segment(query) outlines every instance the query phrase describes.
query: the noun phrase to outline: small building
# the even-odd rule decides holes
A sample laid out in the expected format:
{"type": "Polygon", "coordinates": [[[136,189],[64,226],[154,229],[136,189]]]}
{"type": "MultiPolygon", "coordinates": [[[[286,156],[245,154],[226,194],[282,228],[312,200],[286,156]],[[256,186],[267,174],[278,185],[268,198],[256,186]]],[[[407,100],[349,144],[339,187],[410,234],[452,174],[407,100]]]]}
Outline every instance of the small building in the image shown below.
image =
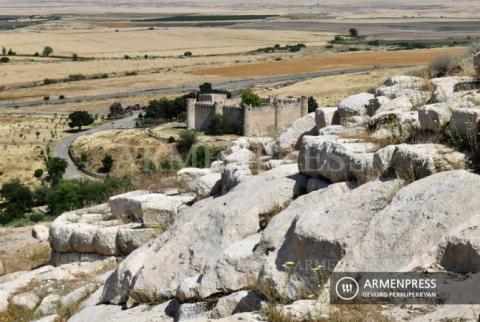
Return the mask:
{"type": "Polygon", "coordinates": [[[262,98],[262,103],[260,107],[242,106],[240,97],[228,99],[226,94],[200,94],[197,99],[193,98],[187,100],[187,127],[191,129],[204,130],[208,127],[213,117],[217,114],[221,115],[235,126],[243,129],[244,136],[269,136],[273,135],[279,131],[285,126],[300,118],[308,113],[308,102],[307,97],[281,99],[272,96],[268,98],[262,98]]]}

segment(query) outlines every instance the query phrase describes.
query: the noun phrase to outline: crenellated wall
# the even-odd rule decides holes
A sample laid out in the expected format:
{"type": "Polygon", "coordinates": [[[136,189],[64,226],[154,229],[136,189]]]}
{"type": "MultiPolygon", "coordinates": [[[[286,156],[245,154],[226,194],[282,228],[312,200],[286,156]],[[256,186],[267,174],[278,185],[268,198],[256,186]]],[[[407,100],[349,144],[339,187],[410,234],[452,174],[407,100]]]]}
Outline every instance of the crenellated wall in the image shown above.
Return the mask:
{"type": "Polygon", "coordinates": [[[208,94],[199,96],[198,100],[193,99],[187,100],[187,124],[189,128],[200,130],[205,130],[208,126],[213,117],[217,114],[223,115],[225,119],[229,121],[237,127],[243,128],[245,136],[260,136],[273,135],[287,125],[307,114],[308,110],[308,103],[305,97],[299,98],[277,99],[276,97],[262,98],[262,105],[259,107],[241,107],[241,97],[229,99],[223,94],[208,94]]]}

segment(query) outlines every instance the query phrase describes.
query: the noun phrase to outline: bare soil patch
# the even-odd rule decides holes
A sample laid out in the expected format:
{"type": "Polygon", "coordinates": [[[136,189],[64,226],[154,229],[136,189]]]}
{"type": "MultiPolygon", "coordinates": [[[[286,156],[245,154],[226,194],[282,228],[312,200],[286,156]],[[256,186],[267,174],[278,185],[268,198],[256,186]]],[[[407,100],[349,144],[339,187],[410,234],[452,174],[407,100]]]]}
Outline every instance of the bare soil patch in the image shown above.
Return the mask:
{"type": "Polygon", "coordinates": [[[437,49],[417,50],[389,51],[376,51],[324,54],[312,57],[295,58],[290,60],[232,66],[224,67],[201,69],[191,72],[196,75],[213,75],[245,77],[285,75],[318,71],[324,71],[372,67],[376,66],[383,67],[402,65],[418,65],[425,64],[438,57],[447,55],[454,56],[462,55],[466,50],[463,48],[441,48],[437,49]]]}

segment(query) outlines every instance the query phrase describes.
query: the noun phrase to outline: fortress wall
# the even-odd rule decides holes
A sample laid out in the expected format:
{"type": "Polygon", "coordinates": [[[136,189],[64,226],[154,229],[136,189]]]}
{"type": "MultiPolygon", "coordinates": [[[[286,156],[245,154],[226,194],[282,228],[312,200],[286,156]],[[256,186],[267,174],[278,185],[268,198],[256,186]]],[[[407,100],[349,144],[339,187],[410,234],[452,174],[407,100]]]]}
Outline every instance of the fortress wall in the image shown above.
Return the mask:
{"type": "Polygon", "coordinates": [[[201,104],[197,103],[195,107],[195,126],[194,128],[198,130],[204,130],[209,124],[212,118],[214,117],[215,113],[215,106],[208,104],[201,104]]]}
{"type": "Polygon", "coordinates": [[[302,107],[298,104],[284,104],[286,105],[281,105],[281,106],[278,110],[279,115],[278,118],[278,130],[281,130],[283,127],[292,123],[296,120],[302,117],[301,108],[302,107]]]}
{"type": "Polygon", "coordinates": [[[229,121],[230,122],[235,126],[241,128],[243,128],[244,124],[244,110],[243,108],[235,107],[224,107],[223,109],[223,113],[224,119],[229,121]]]}
{"type": "Polygon", "coordinates": [[[272,135],[272,133],[275,133],[275,106],[263,106],[265,107],[253,108],[246,108],[245,113],[245,117],[244,136],[263,136],[272,135]]]}

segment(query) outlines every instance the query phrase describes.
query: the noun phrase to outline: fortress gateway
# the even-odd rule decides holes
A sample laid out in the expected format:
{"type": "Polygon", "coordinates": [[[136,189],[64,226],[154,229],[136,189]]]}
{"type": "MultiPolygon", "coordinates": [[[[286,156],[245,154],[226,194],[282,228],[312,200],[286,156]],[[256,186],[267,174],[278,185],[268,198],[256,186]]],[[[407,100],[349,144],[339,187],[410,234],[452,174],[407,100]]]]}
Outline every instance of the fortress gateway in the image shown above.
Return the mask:
{"type": "Polygon", "coordinates": [[[270,136],[282,129],[285,125],[289,124],[307,114],[308,112],[308,102],[307,97],[282,99],[277,99],[276,97],[262,98],[262,103],[260,107],[242,106],[240,96],[230,99],[224,94],[202,94],[196,99],[187,99],[187,127],[191,129],[201,130],[205,130],[208,126],[213,117],[217,114],[223,115],[223,117],[237,127],[242,128],[245,136],[270,136]]]}

